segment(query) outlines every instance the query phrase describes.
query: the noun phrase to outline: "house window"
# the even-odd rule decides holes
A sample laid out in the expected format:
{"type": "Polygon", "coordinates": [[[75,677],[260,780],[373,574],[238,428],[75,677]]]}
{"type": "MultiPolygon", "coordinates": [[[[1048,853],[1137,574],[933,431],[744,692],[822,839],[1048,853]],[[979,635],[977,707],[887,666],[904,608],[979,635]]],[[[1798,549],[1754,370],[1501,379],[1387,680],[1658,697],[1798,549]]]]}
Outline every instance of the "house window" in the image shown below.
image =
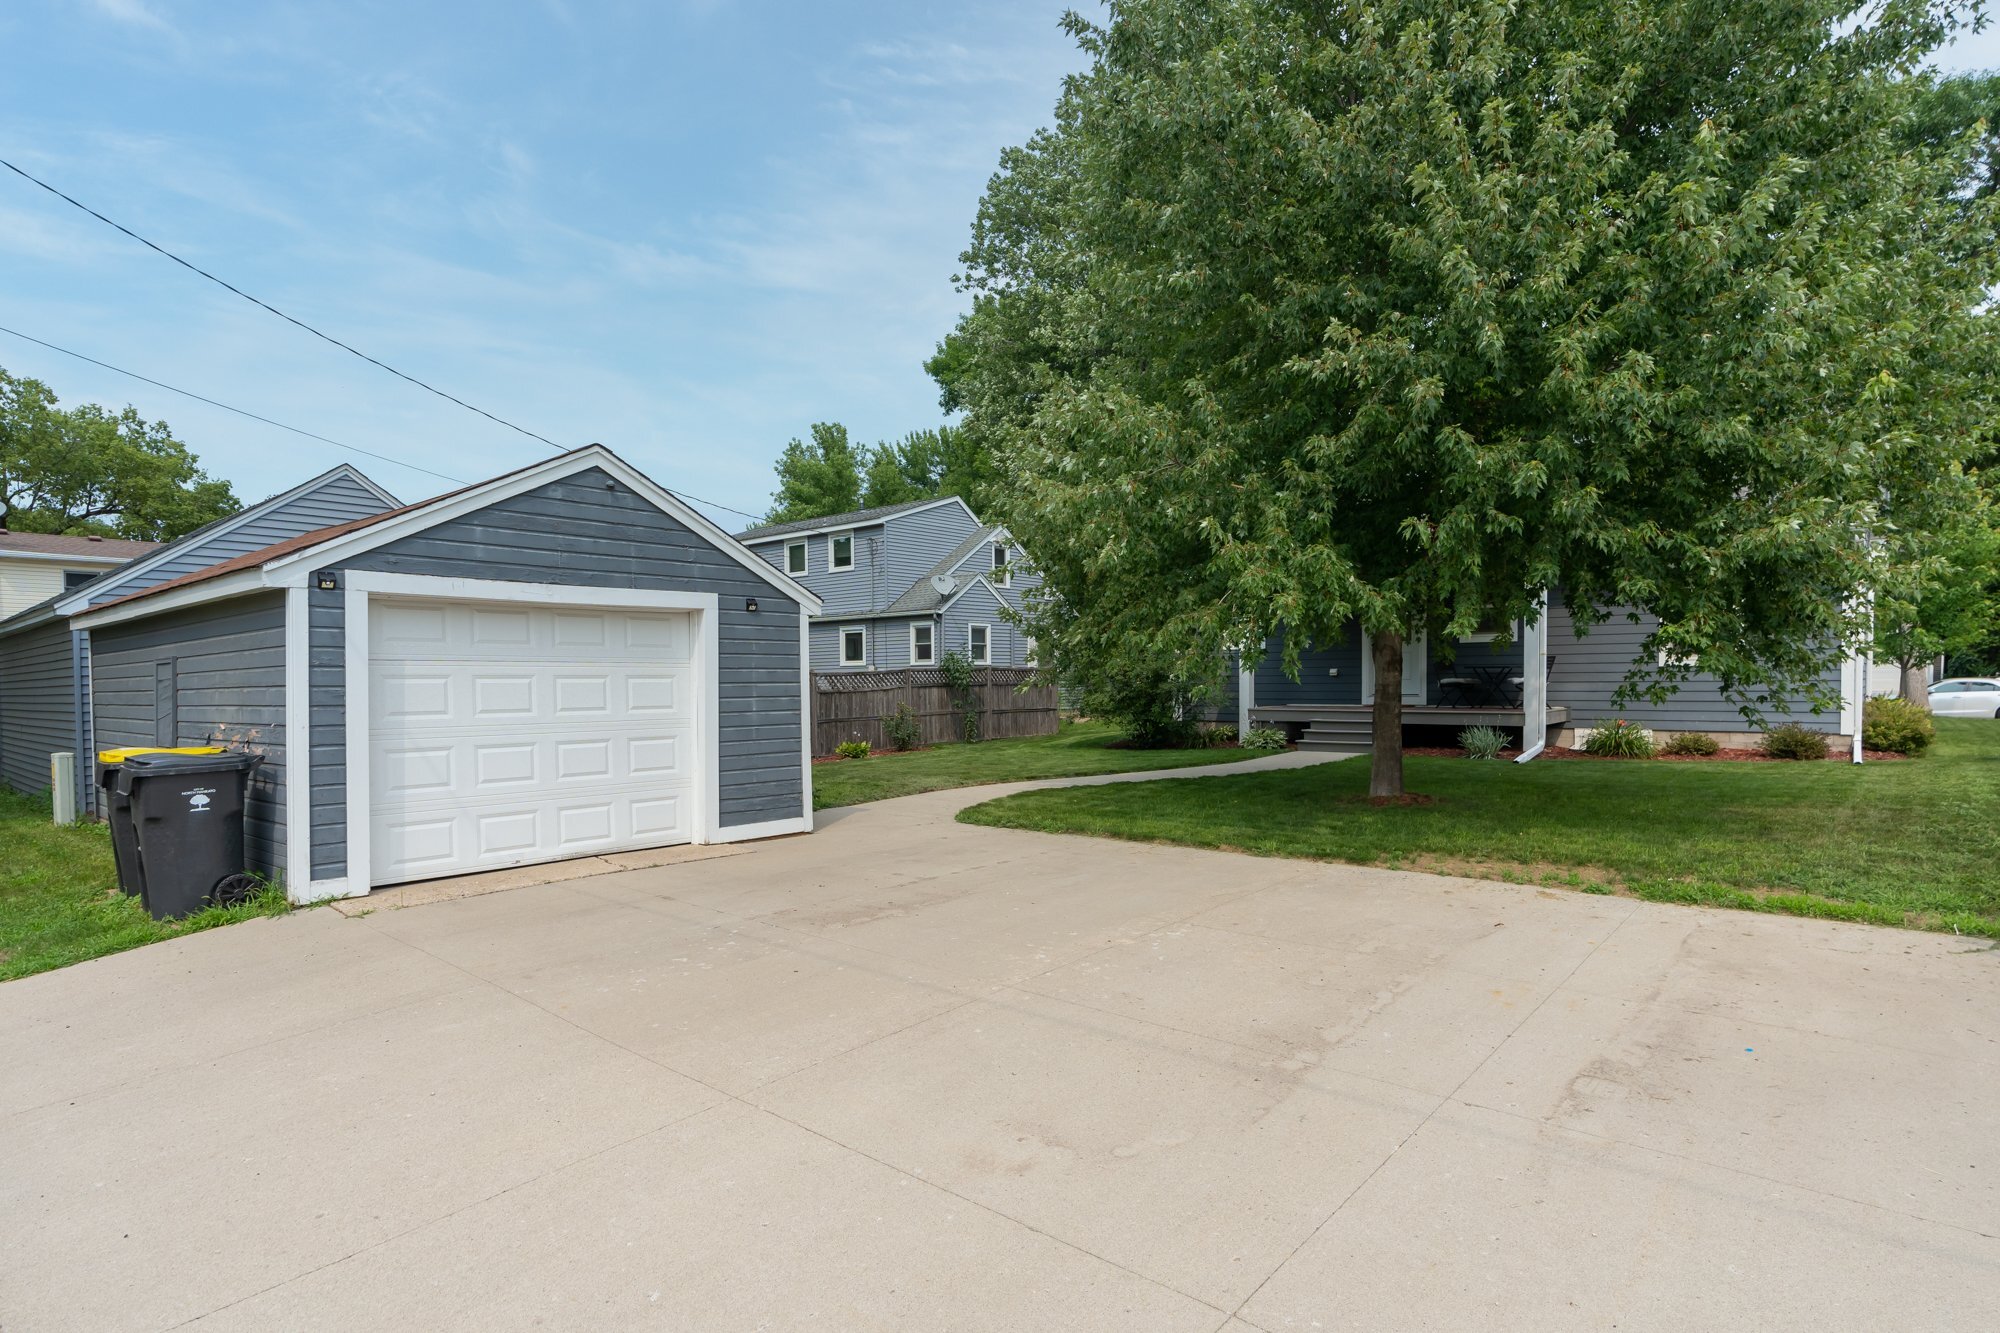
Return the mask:
{"type": "Polygon", "coordinates": [[[805,575],[808,571],[807,543],[802,541],[787,544],[785,548],[785,569],[788,574],[796,576],[805,575]]]}
{"type": "Polygon", "coordinates": [[[1010,585],[1009,558],[1009,547],[1004,543],[994,543],[991,549],[991,580],[995,586],[1006,587],[1010,585]]]}
{"type": "Polygon", "coordinates": [[[1460,641],[1466,643],[1490,643],[1498,637],[1503,628],[1507,629],[1511,637],[1518,637],[1514,622],[1504,620],[1490,613],[1479,622],[1474,631],[1464,636],[1460,641]]]}
{"type": "Polygon", "coordinates": [[[842,627],[840,632],[841,666],[862,666],[867,664],[867,639],[866,628],[862,626],[842,627]]]}
{"type": "Polygon", "coordinates": [[[935,660],[934,627],[929,624],[911,624],[910,659],[913,664],[932,664],[935,660]]]}
{"type": "Polygon", "coordinates": [[[831,538],[829,545],[829,562],[828,567],[830,571],[848,570],[854,567],[854,553],[853,548],[854,538],[852,533],[844,533],[831,538]]]}
{"type": "Polygon", "coordinates": [[[95,570],[87,570],[67,569],[62,571],[63,587],[64,592],[72,591],[95,579],[101,571],[95,570]]]}
{"type": "Polygon", "coordinates": [[[990,665],[990,627],[983,624],[975,624],[968,627],[968,655],[973,665],[990,665]]]}
{"type": "Polygon", "coordinates": [[[1031,667],[1038,666],[1038,645],[1033,635],[1028,635],[1025,640],[1024,665],[1031,667]]]}

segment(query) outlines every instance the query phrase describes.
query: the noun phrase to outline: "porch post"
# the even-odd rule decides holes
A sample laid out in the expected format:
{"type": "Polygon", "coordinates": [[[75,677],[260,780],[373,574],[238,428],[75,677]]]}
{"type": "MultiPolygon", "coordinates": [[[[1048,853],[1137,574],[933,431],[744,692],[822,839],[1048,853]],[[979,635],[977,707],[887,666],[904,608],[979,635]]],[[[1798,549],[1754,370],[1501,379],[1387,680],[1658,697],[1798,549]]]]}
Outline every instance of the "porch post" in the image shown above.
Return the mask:
{"type": "Polygon", "coordinates": [[[1547,688],[1548,598],[1545,590],[1538,595],[1534,618],[1524,626],[1523,641],[1522,701],[1523,723],[1522,753],[1515,762],[1528,762],[1540,754],[1546,742],[1548,692],[1547,688]]]}

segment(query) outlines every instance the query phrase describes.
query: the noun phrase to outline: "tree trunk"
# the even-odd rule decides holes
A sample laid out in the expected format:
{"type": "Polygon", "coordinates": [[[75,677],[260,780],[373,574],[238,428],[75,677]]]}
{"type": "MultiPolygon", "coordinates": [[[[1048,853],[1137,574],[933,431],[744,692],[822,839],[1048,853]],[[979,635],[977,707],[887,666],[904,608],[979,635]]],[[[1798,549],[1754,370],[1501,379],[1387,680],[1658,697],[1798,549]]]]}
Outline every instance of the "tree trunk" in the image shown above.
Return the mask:
{"type": "Polygon", "coordinates": [[[1372,636],[1372,656],[1375,695],[1372,704],[1372,748],[1369,793],[1371,797],[1395,797],[1404,794],[1404,771],[1402,729],[1402,681],[1404,641],[1400,633],[1378,633],[1372,636]]]}
{"type": "Polygon", "coordinates": [[[1905,701],[1925,706],[1928,704],[1928,677],[1929,659],[1914,665],[1901,664],[1900,696],[1905,701]]]}

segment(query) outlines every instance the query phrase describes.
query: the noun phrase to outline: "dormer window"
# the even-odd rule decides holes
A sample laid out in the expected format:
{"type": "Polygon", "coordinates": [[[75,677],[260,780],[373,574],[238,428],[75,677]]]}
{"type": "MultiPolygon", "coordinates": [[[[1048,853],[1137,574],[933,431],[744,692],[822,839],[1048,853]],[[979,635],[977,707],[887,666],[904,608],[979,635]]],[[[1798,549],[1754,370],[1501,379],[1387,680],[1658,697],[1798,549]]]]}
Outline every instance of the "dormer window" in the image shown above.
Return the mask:
{"type": "Polygon", "coordinates": [[[1007,587],[1010,583],[1009,560],[1009,548],[1005,542],[995,542],[991,548],[991,582],[998,587],[1007,587]]]}
{"type": "Polygon", "coordinates": [[[852,533],[844,533],[831,537],[829,544],[828,567],[830,571],[848,570],[854,568],[854,538],[852,533]]]}
{"type": "Polygon", "coordinates": [[[785,567],[787,574],[795,576],[805,575],[808,571],[808,547],[805,541],[788,543],[785,547],[785,567]]]}

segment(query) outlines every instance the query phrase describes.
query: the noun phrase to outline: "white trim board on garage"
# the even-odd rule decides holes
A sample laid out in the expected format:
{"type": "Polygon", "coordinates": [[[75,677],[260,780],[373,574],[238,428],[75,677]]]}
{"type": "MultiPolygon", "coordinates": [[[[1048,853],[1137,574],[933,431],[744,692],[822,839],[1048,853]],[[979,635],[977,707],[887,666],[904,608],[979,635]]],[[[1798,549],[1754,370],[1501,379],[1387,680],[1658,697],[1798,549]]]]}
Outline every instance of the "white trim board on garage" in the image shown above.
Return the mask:
{"type": "MultiPolygon", "coordinates": [[[[691,635],[689,659],[693,683],[692,732],[694,741],[692,807],[686,835],[606,843],[602,851],[621,851],[686,842],[713,843],[809,830],[809,818],[722,829],[717,818],[720,781],[716,725],[719,718],[717,596],[711,593],[521,583],[429,576],[350,571],[346,576],[345,627],[346,722],[347,726],[346,877],[309,884],[306,899],[363,895],[374,885],[375,774],[372,769],[374,711],[370,699],[375,667],[370,626],[373,599],[381,597],[514,606],[688,613],[691,635]]],[[[566,859],[592,852],[547,846],[515,856],[451,865],[433,873],[455,874],[566,859]]]]}

